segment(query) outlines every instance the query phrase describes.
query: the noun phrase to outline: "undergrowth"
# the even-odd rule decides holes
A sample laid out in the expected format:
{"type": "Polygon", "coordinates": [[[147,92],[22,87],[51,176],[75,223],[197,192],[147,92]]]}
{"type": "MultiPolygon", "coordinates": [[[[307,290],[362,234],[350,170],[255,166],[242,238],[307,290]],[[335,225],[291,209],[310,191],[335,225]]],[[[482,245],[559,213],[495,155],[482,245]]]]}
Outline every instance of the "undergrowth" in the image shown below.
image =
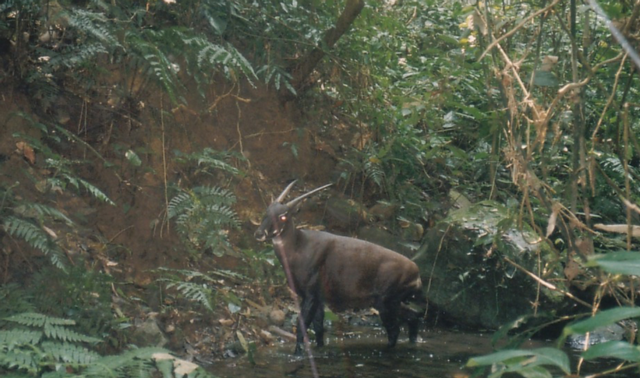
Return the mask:
{"type": "Polygon", "coordinates": [[[160,375],[164,377],[186,376],[193,377],[208,377],[212,376],[198,366],[176,358],[162,348],[132,348],[114,356],[102,356],[91,349],[102,340],[77,332],[73,328],[76,324],[73,320],[49,316],[37,313],[21,313],[5,318],[0,333],[0,372],[11,374],[12,377],[116,377],[146,377],[160,375]]]}

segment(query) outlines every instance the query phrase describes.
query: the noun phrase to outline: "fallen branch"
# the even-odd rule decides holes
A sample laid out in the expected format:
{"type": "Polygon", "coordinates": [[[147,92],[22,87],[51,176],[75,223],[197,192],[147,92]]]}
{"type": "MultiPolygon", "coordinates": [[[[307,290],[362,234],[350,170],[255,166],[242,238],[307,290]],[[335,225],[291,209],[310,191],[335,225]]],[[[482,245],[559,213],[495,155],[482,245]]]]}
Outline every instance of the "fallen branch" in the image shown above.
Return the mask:
{"type": "Polygon", "coordinates": [[[640,237],[640,226],[636,226],[634,225],[630,226],[626,224],[615,224],[611,225],[599,224],[595,224],[594,227],[596,229],[608,232],[624,234],[628,234],[630,229],[631,236],[636,237],[640,237]]]}
{"type": "Polygon", "coordinates": [[[296,336],[295,335],[276,326],[272,325],[271,324],[268,328],[268,330],[272,333],[277,334],[281,336],[290,340],[294,341],[296,340],[296,336]]]}

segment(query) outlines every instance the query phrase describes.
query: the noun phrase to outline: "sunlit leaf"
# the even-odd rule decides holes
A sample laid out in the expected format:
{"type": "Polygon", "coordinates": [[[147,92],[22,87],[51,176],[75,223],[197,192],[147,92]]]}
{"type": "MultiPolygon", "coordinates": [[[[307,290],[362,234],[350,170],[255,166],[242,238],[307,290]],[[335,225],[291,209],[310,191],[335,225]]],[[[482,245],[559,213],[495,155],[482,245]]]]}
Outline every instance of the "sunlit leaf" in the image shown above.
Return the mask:
{"type": "Polygon", "coordinates": [[[588,261],[587,266],[597,266],[610,273],[617,274],[640,275],[640,252],[633,252],[622,251],[618,252],[612,252],[605,254],[593,255],[588,261]]]}
{"type": "Polygon", "coordinates": [[[640,347],[631,344],[623,341],[611,341],[594,345],[581,355],[588,360],[603,357],[616,358],[629,361],[640,362],[640,347]]]}
{"type": "Polygon", "coordinates": [[[132,150],[130,148],[125,154],[125,156],[129,162],[131,164],[136,167],[138,167],[142,164],[141,160],[137,154],[132,150]]]}
{"type": "Polygon", "coordinates": [[[640,308],[624,307],[620,307],[600,312],[594,316],[585,320],[569,325],[564,328],[562,336],[559,341],[564,343],[564,339],[569,335],[574,334],[582,334],[593,331],[597,328],[615,323],[621,320],[640,316],[640,308]]]}
{"type": "Polygon", "coordinates": [[[569,360],[567,355],[561,350],[553,348],[540,348],[532,350],[507,350],[501,351],[488,355],[471,358],[467,363],[467,367],[482,366],[489,366],[494,364],[517,365],[530,368],[534,366],[547,365],[556,366],[566,373],[570,372],[569,360]]]}

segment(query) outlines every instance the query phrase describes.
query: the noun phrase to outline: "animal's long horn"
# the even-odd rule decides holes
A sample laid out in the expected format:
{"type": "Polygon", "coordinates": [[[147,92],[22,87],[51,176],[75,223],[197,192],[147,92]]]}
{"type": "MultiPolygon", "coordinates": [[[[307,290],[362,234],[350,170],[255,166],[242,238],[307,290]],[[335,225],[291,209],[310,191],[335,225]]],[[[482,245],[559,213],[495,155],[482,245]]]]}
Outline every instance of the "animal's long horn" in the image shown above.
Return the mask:
{"type": "Polygon", "coordinates": [[[290,208],[294,206],[296,203],[309,196],[315,193],[325,189],[334,184],[330,183],[315,189],[300,196],[290,201],[285,205],[290,208]]]}
{"type": "Polygon", "coordinates": [[[295,184],[298,181],[296,180],[295,180],[291,182],[277,198],[274,202],[281,203],[287,195],[291,189],[295,184]]]}

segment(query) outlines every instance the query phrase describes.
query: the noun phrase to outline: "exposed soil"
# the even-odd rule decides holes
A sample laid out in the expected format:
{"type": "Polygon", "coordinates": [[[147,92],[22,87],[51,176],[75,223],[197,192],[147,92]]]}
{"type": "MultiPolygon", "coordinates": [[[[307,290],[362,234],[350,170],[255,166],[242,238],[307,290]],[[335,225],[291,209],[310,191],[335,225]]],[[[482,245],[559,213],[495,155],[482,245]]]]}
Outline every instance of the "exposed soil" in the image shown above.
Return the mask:
{"type": "MultiPolygon", "coordinates": [[[[129,316],[141,321],[149,316],[149,312],[161,312],[159,325],[170,338],[170,348],[182,348],[185,342],[198,346],[197,354],[222,356],[236,337],[235,330],[244,330],[248,338],[260,339],[261,332],[272,323],[271,310],[284,310],[284,314],[290,314],[289,292],[282,286],[269,287],[263,283],[239,282],[233,287],[237,295],[250,301],[244,312],[246,324],[239,325],[240,315],[234,317],[225,307],[203,320],[198,314],[180,312],[180,303],[165,303],[176,310],[166,313],[159,302],[153,269],[160,267],[189,268],[205,271],[211,267],[235,269],[244,261],[233,254],[218,258],[209,252],[197,257],[186,252],[166,216],[166,186],[192,187],[198,185],[231,185],[238,199],[236,210],[242,222],[241,229],[231,231],[229,238],[236,249],[264,249],[251,236],[266,206],[291,179],[299,179],[301,183],[294,193],[330,182],[336,178],[337,155],[353,138],[351,128],[326,115],[329,123],[310,118],[294,103],[282,104],[271,89],[221,81],[210,89],[206,103],[194,96],[188,99],[189,106],[173,106],[150,90],[136,99],[118,98],[109,93],[97,94],[105,100],[97,103],[71,96],[59,99],[55,106],[44,110],[25,96],[8,88],[0,96],[0,179],[5,186],[18,181],[20,194],[24,199],[42,201],[57,207],[81,226],[81,231],[71,233],[62,224],[56,232],[71,264],[82,263],[113,275],[124,293],[145,299],[142,305],[128,305],[123,301],[113,304],[129,316]],[[74,167],[75,172],[104,192],[116,205],[110,205],[70,190],[38,190],[38,182],[52,174],[45,166],[40,153],[23,137],[13,137],[17,131],[43,141],[45,136],[15,112],[21,112],[34,120],[55,121],[87,143],[62,138],[63,146],[50,146],[69,159],[84,159],[91,162],[74,167]],[[238,178],[195,175],[192,169],[175,161],[175,150],[187,154],[207,148],[223,151],[233,151],[244,158],[237,158],[234,163],[245,175],[238,178]],[[143,162],[139,167],[130,164],[124,153],[130,149],[135,151],[143,162]]],[[[16,282],[28,286],[30,273],[49,263],[19,241],[4,234],[0,278],[1,283],[16,282]]]]}

